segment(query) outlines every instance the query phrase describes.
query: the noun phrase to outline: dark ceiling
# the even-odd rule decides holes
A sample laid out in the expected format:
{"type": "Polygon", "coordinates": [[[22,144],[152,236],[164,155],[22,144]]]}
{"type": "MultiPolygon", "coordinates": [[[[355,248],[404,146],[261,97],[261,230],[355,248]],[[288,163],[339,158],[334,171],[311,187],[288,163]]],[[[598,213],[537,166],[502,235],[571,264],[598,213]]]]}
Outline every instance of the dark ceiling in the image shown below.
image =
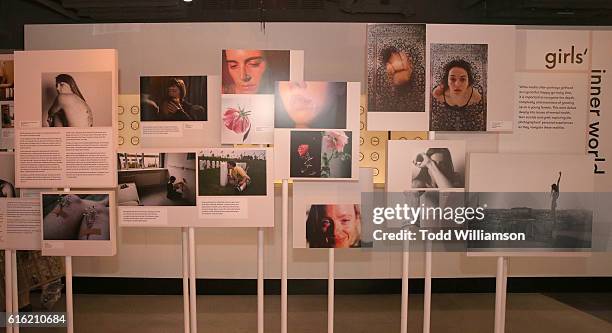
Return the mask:
{"type": "Polygon", "coordinates": [[[23,28],[25,24],[140,22],[201,22],[224,21],[260,21],[275,22],[284,21],[359,22],[397,22],[452,23],[536,24],[553,25],[612,25],[612,0],[385,0],[194,0],[187,2],[180,0],[0,0],[0,49],[19,49],[23,47],[23,28]]]}

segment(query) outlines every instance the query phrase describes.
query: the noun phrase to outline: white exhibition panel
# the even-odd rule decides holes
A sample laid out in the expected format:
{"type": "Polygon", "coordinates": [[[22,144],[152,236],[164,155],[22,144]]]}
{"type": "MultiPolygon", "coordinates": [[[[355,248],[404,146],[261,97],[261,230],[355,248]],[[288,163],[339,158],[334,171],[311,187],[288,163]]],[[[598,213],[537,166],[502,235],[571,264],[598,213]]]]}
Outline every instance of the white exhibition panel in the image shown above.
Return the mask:
{"type": "Polygon", "coordinates": [[[113,188],[116,182],[116,166],[113,158],[117,140],[118,66],[117,51],[110,49],[92,50],[22,51],[15,52],[16,86],[15,100],[16,112],[15,116],[16,186],[22,188],[59,187],[102,188],[113,188]],[[59,90],[62,85],[64,90],[70,88],[70,94],[59,90]]]}

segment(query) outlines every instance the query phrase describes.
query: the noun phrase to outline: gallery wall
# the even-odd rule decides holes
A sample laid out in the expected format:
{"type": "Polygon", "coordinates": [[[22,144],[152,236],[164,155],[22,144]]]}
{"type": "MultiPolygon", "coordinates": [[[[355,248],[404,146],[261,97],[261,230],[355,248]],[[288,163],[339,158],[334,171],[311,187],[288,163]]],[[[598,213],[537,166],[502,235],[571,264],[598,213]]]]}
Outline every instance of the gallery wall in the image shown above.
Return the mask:
{"type": "MultiPolygon", "coordinates": [[[[220,75],[221,49],[228,48],[291,49],[304,51],[304,80],[360,81],[363,95],[366,87],[366,25],[339,23],[268,23],[264,34],[259,23],[200,23],[196,24],[126,24],[25,26],[25,50],[109,48],[117,48],[119,56],[119,94],[128,95],[138,94],[140,75],[220,75]]],[[[75,275],[88,276],[156,277],[178,277],[181,273],[181,234],[180,229],[118,228],[118,256],[105,258],[75,258],[75,275]]],[[[196,231],[197,248],[198,278],[256,278],[256,230],[240,228],[225,229],[207,228],[196,231]]],[[[611,255],[595,254],[588,258],[518,258],[511,261],[509,271],[511,276],[587,276],[612,275],[611,255]]],[[[401,253],[346,251],[338,250],[336,254],[336,275],[340,278],[397,278],[401,272],[401,253]]],[[[434,255],[433,274],[442,277],[492,276],[495,272],[495,258],[472,258],[456,253],[439,253],[434,255]]],[[[289,278],[327,278],[327,251],[319,250],[294,249],[289,245],[289,278]]],[[[281,203],[280,187],[275,187],[275,228],[266,229],[265,268],[267,279],[280,277],[281,203]]],[[[492,134],[479,134],[469,137],[467,152],[496,152],[499,136],[492,134]]],[[[423,276],[423,253],[414,253],[411,257],[410,276],[423,276]]],[[[456,134],[437,135],[435,139],[466,139],[466,135],[456,134]]]]}

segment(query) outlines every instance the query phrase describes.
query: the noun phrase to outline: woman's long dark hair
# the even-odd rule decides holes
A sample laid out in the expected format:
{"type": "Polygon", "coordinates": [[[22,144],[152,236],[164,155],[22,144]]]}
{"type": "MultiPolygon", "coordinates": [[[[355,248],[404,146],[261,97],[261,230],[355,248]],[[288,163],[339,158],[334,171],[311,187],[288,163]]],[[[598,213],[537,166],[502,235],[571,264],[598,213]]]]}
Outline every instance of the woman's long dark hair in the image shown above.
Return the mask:
{"type": "Polygon", "coordinates": [[[444,66],[443,71],[442,83],[444,87],[445,91],[449,89],[448,82],[449,73],[451,69],[456,67],[464,69],[466,71],[468,78],[468,86],[472,86],[474,83],[474,76],[472,67],[470,63],[462,59],[456,59],[449,62],[444,66]]]}
{"type": "MultiPolygon", "coordinates": [[[[439,168],[443,175],[449,179],[454,185],[455,181],[455,173],[454,166],[452,160],[452,156],[448,148],[430,148],[426,151],[426,155],[431,158],[431,156],[438,153],[443,155],[443,159],[444,163],[437,164],[439,168]]],[[[419,173],[415,180],[420,180],[427,184],[432,184],[432,180],[428,173],[428,171],[426,168],[422,168],[419,173]]]]}
{"type": "Polygon", "coordinates": [[[312,205],[309,210],[306,225],[306,239],[310,248],[334,248],[334,227],[333,223],[326,229],[323,228],[323,219],[325,216],[325,205],[312,205]]]}
{"type": "Polygon", "coordinates": [[[56,85],[60,83],[65,83],[69,85],[73,93],[80,97],[84,102],[86,100],[85,99],[74,79],[71,75],[67,74],[59,74],[58,76],[57,74],[55,81],[56,81],[56,85]]]}

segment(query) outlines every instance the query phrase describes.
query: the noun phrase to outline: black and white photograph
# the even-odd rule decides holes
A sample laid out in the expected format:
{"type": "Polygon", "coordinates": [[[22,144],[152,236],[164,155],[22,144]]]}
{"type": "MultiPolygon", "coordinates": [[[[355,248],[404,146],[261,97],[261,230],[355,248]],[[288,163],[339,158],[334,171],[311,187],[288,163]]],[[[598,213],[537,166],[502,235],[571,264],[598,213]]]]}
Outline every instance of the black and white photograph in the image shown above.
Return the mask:
{"type": "Polygon", "coordinates": [[[274,83],[277,81],[286,81],[290,80],[290,50],[258,50],[236,49],[227,49],[222,51],[222,94],[274,94],[274,83]]]}
{"type": "Polygon", "coordinates": [[[110,200],[108,194],[85,194],[72,193],[68,194],[42,194],[43,240],[110,240],[110,225],[111,221],[110,214],[110,200]]]}
{"type": "Polygon", "coordinates": [[[14,77],[15,79],[14,70],[14,61],[7,59],[0,59],[0,101],[12,101],[14,98],[14,77]]]}
{"type": "Polygon", "coordinates": [[[276,83],[274,112],[275,110],[274,125],[275,128],[313,128],[321,129],[326,128],[343,129],[347,128],[347,82],[341,82],[309,81],[281,81],[276,83]]]}
{"type": "Polygon", "coordinates": [[[195,153],[140,152],[142,153],[117,153],[118,185],[118,206],[196,206],[196,166],[195,153]]]}
{"type": "Polygon", "coordinates": [[[141,121],[207,121],[208,117],[207,110],[207,76],[146,76],[140,78],[140,91],[141,121]]]}
{"type": "Polygon", "coordinates": [[[431,82],[430,131],[486,131],[487,121],[487,84],[488,44],[431,44],[431,82]]]}
{"type": "Polygon", "coordinates": [[[464,141],[442,140],[391,140],[388,144],[388,184],[389,192],[400,192],[412,190],[422,190],[457,189],[465,187],[465,162],[466,156],[465,145],[464,141]]]}
{"type": "Polygon", "coordinates": [[[268,179],[267,174],[267,159],[266,150],[262,149],[217,148],[203,150],[198,153],[198,196],[266,196],[268,179]]]}
{"type": "Polygon", "coordinates": [[[481,249],[498,250],[511,248],[524,250],[537,249],[553,249],[565,251],[577,251],[590,249],[592,245],[593,211],[592,193],[586,193],[568,192],[563,190],[563,174],[559,170],[558,174],[551,173],[549,177],[551,184],[547,192],[527,193],[471,193],[471,200],[475,203],[487,203],[484,220],[480,222],[475,222],[468,225],[471,230],[482,230],[487,233],[521,233],[525,234],[525,240],[513,241],[494,240],[490,241],[472,241],[467,244],[470,249],[481,249]]]}
{"type": "Polygon", "coordinates": [[[367,59],[368,81],[368,112],[425,112],[425,38],[426,28],[424,24],[368,24],[367,29],[367,59]]]}
{"type": "Polygon", "coordinates": [[[13,153],[4,152],[0,152],[0,198],[7,198],[18,197],[19,195],[18,191],[15,187],[15,161],[13,153]]]}
{"type": "Polygon", "coordinates": [[[42,115],[42,127],[111,127],[114,110],[112,106],[113,99],[112,90],[112,72],[66,72],[64,73],[42,73],[41,77],[42,115]]]}
{"type": "Polygon", "coordinates": [[[325,131],[291,131],[290,136],[290,178],[351,178],[352,172],[352,135],[351,131],[333,130],[325,131]]]}

